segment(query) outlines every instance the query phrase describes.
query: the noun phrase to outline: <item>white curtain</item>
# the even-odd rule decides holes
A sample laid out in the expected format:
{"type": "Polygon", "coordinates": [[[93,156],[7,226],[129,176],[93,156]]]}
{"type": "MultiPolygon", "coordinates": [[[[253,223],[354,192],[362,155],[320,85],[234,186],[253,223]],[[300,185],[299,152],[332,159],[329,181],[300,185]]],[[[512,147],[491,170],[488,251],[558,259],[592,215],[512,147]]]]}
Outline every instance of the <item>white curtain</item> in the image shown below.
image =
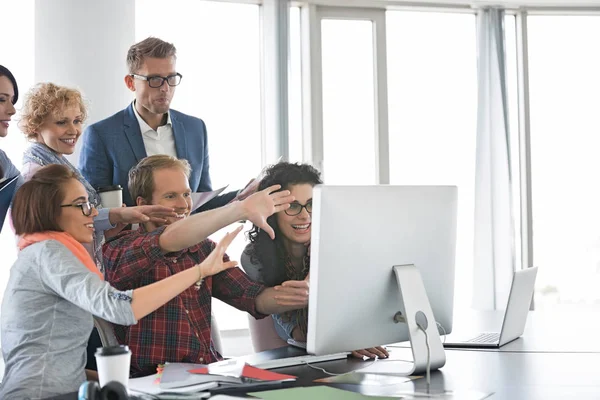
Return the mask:
{"type": "Polygon", "coordinates": [[[480,9],[477,16],[478,38],[478,105],[476,161],[474,258],[474,270],[473,307],[479,309],[501,309],[505,307],[515,266],[514,233],[514,224],[512,204],[509,134],[504,35],[504,11],[496,8],[480,9]]]}

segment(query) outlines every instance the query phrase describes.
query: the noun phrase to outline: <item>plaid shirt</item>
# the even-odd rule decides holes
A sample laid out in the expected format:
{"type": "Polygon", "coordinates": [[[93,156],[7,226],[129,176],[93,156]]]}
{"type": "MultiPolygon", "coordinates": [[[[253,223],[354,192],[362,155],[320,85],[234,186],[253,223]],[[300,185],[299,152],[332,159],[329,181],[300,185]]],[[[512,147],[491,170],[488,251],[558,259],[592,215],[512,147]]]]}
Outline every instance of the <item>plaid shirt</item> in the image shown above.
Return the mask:
{"type": "MultiPolygon", "coordinates": [[[[242,311],[246,311],[257,318],[265,317],[255,310],[255,299],[265,286],[252,281],[238,268],[231,268],[211,277],[206,277],[199,291],[192,286],[170,301],[132,326],[113,325],[116,337],[120,343],[128,345],[132,351],[131,368],[131,376],[139,376],[156,372],[156,366],[165,362],[211,363],[222,359],[211,341],[211,296],[215,297],[242,311]]],[[[215,243],[207,239],[192,247],[181,251],[164,254],[160,248],[158,242],[164,226],[147,234],[141,225],[138,231],[124,232],[104,244],[103,250],[106,280],[117,289],[134,289],[159,281],[191,267],[203,261],[215,247],[215,243]]]]}

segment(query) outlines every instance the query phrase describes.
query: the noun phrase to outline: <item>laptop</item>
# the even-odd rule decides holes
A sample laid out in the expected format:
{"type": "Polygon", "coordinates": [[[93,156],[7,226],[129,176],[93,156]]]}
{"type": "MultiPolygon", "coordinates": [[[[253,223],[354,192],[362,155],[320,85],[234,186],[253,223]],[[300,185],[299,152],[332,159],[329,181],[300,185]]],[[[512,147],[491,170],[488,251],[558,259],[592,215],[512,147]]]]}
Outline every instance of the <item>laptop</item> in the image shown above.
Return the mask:
{"type": "Polygon", "coordinates": [[[461,334],[447,336],[443,347],[480,348],[498,348],[518,338],[523,334],[526,323],[530,305],[532,299],[537,271],[537,267],[532,267],[514,273],[509,297],[500,332],[483,332],[465,335],[461,334]]]}

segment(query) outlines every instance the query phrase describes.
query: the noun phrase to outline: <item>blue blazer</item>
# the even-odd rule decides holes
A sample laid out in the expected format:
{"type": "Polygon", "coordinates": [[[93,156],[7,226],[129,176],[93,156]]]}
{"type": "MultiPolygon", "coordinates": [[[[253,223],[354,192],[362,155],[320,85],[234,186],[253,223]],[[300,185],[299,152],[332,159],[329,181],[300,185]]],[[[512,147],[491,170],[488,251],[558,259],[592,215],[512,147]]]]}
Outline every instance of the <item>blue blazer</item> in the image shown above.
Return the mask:
{"type": "MultiPolygon", "coordinates": [[[[135,206],[135,201],[131,197],[128,188],[128,174],[130,169],[147,156],[139,125],[131,103],[128,107],[105,119],[87,127],[83,135],[83,146],[80,154],[79,167],[83,175],[96,189],[102,186],[119,185],[123,186],[123,202],[129,206],[135,206]]],[[[171,109],[170,114],[176,147],[177,157],[188,161],[191,166],[191,173],[189,181],[190,188],[195,192],[204,192],[212,190],[209,172],[209,161],[206,126],[202,120],[171,109]]],[[[218,207],[226,204],[235,197],[236,192],[231,192],[220,196],[203,206],[202,210],[218,207]]]]}

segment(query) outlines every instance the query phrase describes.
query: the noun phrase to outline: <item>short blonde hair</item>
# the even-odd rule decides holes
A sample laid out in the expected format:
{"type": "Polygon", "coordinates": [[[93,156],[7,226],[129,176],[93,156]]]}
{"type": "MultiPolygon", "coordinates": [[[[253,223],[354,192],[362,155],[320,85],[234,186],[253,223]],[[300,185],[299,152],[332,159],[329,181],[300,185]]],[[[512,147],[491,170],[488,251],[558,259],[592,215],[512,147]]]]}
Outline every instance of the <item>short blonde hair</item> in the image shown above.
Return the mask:
{"type": "Polygon", "coordinates": [[[158,154],[144,158],[135,166],[129,171],[128,182],[129,191],[134,202],[140,197],[150,205],[154,188],[153,172],[160,169],[179,168],[183,171],[189,180],[191,169],[189,162],[184,159],[179,159],[168,155],[158,154]]]}
{"type": "Polygon", "coordinates": [[[162,59],[172,57],[176,59],[176,47],[171,43],[166,42],[158,38],[153,37],[149,37],[135,44],[130,47],[127,54],[127,66],[130,73],[137,73],[144,62],[145,58],[160,58],[162,59]]]}
{"type": "Polygon", "coordinates": [[[87,116],[87,109],[83,98],[80,92],[76,89],[69,88],[50,83],[40,83],[33,87],[26,95],[21,114],[21,118],[19,126],[25,135],[30,139],[35,139],[40,127],[49,116],[56,117],[65,109],[72,106],[77,106],[81,109],[82,122],[86,120],[87,116]]]}

